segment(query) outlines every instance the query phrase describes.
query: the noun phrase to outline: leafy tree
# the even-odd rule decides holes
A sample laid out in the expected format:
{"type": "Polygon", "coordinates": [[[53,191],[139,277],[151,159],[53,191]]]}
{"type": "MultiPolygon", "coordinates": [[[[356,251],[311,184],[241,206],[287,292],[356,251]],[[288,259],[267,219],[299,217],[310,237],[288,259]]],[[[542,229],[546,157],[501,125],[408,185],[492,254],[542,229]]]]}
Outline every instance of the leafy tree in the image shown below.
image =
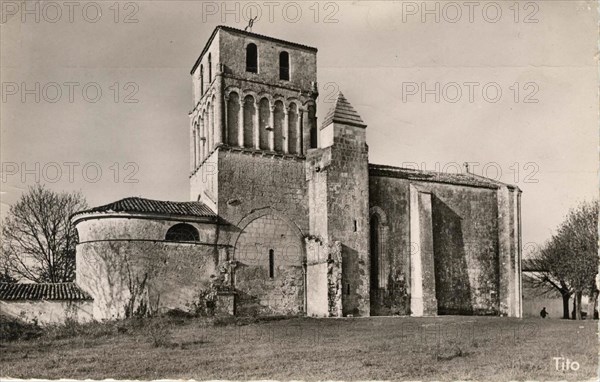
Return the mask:
{"type": "Polygon", "coordinates": [[[11,275],[34,282],[64,282],[73,281],[75,274],[75,247],[78,241],[77,233],[69,218],[72,214],[86,208],[87,204],[81,193],[58,193],[47,189],[41,185],[37,184],[29,189],[16,204],[12,205],[2,227],[2,261],[7,267],[11,275]]]}

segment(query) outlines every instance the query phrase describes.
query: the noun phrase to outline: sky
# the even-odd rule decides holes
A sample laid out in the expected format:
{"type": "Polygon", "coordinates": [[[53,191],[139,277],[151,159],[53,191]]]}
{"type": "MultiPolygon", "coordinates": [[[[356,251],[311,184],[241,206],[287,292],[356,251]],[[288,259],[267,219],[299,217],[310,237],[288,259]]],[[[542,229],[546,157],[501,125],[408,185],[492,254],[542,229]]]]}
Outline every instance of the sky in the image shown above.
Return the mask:
{"type": "Polygon", "coordinates": [[[518,186],[523,191],[522,202],[523,245],[540,245],[549,238],[570,208],[598,195],[598,132],[597,5],[592,1],[561,1],[450,2],[446,1],[360,2],[207,2],[195,1],[63,2],[29,1],[2,1],[0,28],[2,100],[0,105],[1,217],[37,179],[55,191],[82,191],[91,207],[131,196],[180,201],[189,200],[189,112],[193,106],[190,70],[216,25],[244,28],[250,17],[258,16],[252,31],[318,48],[319,117],[321,121],[340,89],[368,125],[367,134],[371,163],[453,172],[464,171],[462,164],[469,161],[472,172],[518,186]]]}

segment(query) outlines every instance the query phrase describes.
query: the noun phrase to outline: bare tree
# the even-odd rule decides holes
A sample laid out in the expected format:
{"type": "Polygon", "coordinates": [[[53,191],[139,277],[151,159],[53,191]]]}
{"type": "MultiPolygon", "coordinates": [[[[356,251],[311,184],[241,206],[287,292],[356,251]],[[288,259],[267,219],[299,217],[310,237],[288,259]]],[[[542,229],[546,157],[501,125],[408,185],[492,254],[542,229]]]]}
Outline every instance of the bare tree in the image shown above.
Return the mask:
{"type": "Polygon", "coordinates": [[[563,223],[559,228],[556,238],[559,246],[568,259],[564,265],[567,279],[574,293],[575,319],[582,319],[582,309],[581,302],[583,293],[588,295],[593,305],[597,299],[597,289],[595,283],[595,278],[598,272],[598,221],[599,205],[598,201],[582,203],[570,211],[563,223]]]}
{"type": "Polygon", "coordinates": [[[573,292],[567,280],[567,274],[565,270],[563,262],[565,259],[553,238],[542,247],[538,249],[531,259],[528,262],[528,269],[533,272],[528,275],[525,281],[535,288],[546,294],[556,291],[561,295],[563,302],[563,319],[569,319],[569,304],[570,298],[573,292]]]}
{"type": "Polygon", "coordinates": [[[533,276],[528,280],[532,285],[545,291],[556,290],[563,296],[563,318],[569,318],[569,303],[570,295],[574,297],[575,319],[581,319],[581,301],[584,294],[589,295],[592,306],[592,315],[596,307],[598,291],[595,281],[598,270],[598,220],[599,206],[598,201],[582,203],[570,211],[554,236],[538,252],[530,261],[530,268],[535,271],[533,276]]]}
{"type": "Polygon", "coordinates": [[[77,233],[69,218],[72,214],[88,207],[82,193],[57,193],[47,189],[41,185],[37,184],[29,189],[16,204],[12,205],[2,227],[2,257],[10,272],[13,276],[35,282],[64,282],[73,281],[75,274],[75,247],[78,241],[77,233]]]}

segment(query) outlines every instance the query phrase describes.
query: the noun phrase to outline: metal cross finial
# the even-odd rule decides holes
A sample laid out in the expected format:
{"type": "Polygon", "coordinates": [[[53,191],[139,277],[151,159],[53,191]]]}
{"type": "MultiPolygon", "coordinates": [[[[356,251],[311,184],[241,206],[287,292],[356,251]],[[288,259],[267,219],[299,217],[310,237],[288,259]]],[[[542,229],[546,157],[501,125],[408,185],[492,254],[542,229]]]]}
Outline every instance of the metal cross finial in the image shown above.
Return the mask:
{"type": "Polygon", "coordinates": [[[250,19],[248,24],[245,28],[245,29],[243,30],[248,31],[248,28],[251,33],[252,31],[252,27],[254,23],[254,22],[258,17],[258,15],[253,18],[250,19]]]}

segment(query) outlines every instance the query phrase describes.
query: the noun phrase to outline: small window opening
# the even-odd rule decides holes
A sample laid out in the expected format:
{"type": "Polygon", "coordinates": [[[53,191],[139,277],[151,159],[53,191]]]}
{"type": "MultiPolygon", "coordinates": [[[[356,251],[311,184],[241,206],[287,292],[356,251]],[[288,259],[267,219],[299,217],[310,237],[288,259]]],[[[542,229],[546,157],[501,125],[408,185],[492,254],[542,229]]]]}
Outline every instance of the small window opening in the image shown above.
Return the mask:
{"type": "Polygon", "coordinates": [[[274,278],[274,251],[275,250],[271,249],[269,251],[269,276],[270,278],[274,278]]]}
{"type": "Polygon", "coordinates": [[[287,52],[281,52],[279,56],[280,80],[288,80],[289,82],[290,75],[289,77],[290,72],[289,61],[289,53],[287,52]]]}
{"type": "Polygon", "coordinates": [[[350,295],[350,285],[348,282],[346,285],[346,295],[350,295]]]}
{"type": "Polygon", "coordinates": [[[357,220],[354,220],[354,232],[357,232],[357,227],[358,229],[357,224],[357,220]]]}

